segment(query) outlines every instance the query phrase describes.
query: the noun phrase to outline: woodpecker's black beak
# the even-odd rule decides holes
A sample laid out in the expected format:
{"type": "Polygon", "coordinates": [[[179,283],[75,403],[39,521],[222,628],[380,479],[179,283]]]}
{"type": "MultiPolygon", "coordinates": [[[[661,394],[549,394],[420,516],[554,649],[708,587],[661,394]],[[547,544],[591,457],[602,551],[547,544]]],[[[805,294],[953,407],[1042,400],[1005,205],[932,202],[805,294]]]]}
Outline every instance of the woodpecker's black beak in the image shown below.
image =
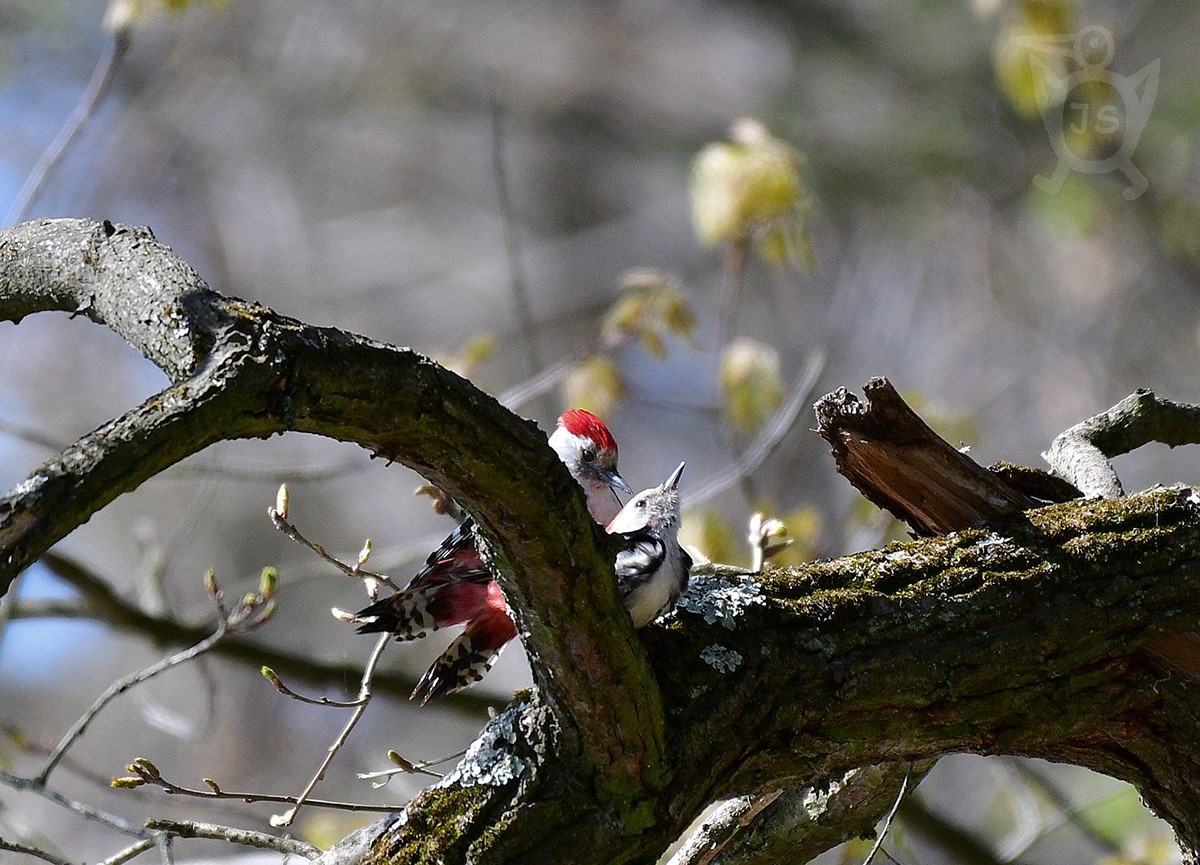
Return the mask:
{"type": "Polygon", "coordinates": [[[677,468],[672,473],[663,484],[662,486],[664,490],[674,490],[677,486],[686,464],[685,462],[681,462],[677,468]]]}
{"type": "Polygon", "coordinates": [[[634,491],[630,485],[618,474],[616,470],[598,469],[596,470],[602,480],[615,490],[619,490],[631,495],[634,491]]]}

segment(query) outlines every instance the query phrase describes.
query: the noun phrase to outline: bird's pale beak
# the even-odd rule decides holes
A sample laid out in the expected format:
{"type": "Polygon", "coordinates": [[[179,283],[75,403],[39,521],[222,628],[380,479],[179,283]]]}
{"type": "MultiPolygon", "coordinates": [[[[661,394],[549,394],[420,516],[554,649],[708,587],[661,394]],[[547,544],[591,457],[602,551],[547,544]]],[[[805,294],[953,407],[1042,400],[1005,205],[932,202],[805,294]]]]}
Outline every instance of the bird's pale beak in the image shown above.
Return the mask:
{"type": "Polygon", "coordinates": [[[662,485],[664,490],[669,489],[675,489],[683,472],[686,464],[685,462],[681,462],[677,468],[672,473],[662,485]]]}

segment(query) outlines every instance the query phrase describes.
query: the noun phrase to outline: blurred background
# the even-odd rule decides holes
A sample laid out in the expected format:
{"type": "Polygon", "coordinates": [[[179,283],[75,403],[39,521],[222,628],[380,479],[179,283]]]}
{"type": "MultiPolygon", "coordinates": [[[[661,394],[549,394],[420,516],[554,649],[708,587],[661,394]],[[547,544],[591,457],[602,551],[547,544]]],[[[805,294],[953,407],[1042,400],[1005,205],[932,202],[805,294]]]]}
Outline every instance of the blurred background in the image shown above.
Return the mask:
{"type": "MultiPolygon", "coordinates": [[[[820,2],[394,2],[73,0],[0,1],[0,206],[10,217],[82,216],[149,225],[217,290],[266,304],[287,315],[431,353],[498,396],[551,370],[515,407],[549,431],[562,408],[585,403],[603,414],[621,445],[621,473],[638,489],[655,484],[685,458],[684,498],[766,437],[773,450],[753,472],[687,512],[687,538],[715,559],[745,562],[744,524],[756,509],[787,520],[795,541],[790,560],[854,552],[904,535],[837,475],[807,407],[820,394],[885,374],[941,434],[985,464],[1001,459],[1035,466],[1055,435],[1143,386],[1177,400],[1200,402],[1199,7],[1191,0],[824,0],[820,2]],[[114,25],[129,37],[93,110],[31,198],[28,184],[112,51],[114,25]],[[794,422],[771,425],[791,397],[802,407],[794,422]]],[[[351,696],[372,643],[327,611],[362,606],[362,588],[278,533],[264,514],[282,480],[292,489],[291,518],[307,536],[349,561],[370,536],[373,567],[405,579],[452,524],[411,493],[422,479],[343,444],[299,435],[216,446],[119,499],[56,547],[134,606],[197,623],[212,616],[201,578],[210,565],[232,597],[253,588],[264,564],[280,567],[280,614],[251,638],[271,647],[282,680],[308,695],[351,696]]],[[[139,755],[183,786],[297,794],[347,716],[280,696],[250,663],[213,657],[162,676],[105,710],[53,778],[66,792],[128,818],[188,817],[262,828],[281,805],[215,806],[150,790],[107,791],[104,783],[139,755]]],[[[966,756],[945,759],[919,788],[884,848],[901,862],[1177,862],[1171,835],[1123,784],[1068,766],[966,756]]],[[[107,683],[165,654],[149,637],[96,621],[88,598],[40,564],[23,576],[0,637],[0,765],[28,774],[107,683]]],[[[58,314],[0,326],[0,485],[9,490],[62,446],[160,390],[166,377],[102,327],[58,314]]],[[[482,685],[421,710],[394,688],[371,705],[317,795],[385,804],[405,802],[430,779],[403,775],[377,790],[355,774],[387,768],[389,747],[415,762],[457,752],[529,676],[520,648],[512,646],[482,685]]],[[[0,834],[91,862],[124,847],[125,838],[0,786],[0,834]]],[[[1126,489],[1198,480],[1194,452],[1156,447],[1117,460],[1126,489]]],[[[413,683],[452,635],[390,648],[382,666],[413,683]]],[[[302,810],[297,833],[324,846],[371,815],[302,810]]],[[[236,852],[219,844],[180,842],[179,860],[236,852]]],[[[851,845],[823,861],[860,861],[866,848],[851,845]]]]}

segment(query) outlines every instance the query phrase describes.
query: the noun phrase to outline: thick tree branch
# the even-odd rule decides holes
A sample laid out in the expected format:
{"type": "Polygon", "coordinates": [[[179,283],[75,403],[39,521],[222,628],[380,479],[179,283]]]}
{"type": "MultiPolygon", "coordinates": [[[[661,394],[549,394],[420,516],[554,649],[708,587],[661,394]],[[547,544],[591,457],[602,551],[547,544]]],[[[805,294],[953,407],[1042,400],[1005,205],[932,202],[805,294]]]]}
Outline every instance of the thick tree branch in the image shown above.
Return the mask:
{"type": "Polygon", "coordinates": [[[852,457],[862,442],[902,468],[895,477],[903,512],[928,534],[1005,514],[1006,522],[752,578],[719,575],[698,580],[670,626],[633,631],[615,598],[609,550],[588,519],[581,495],[537,431],[456,376],[416,354],[334,330],[312,327],[212,292],[146,231],[78,221],[30,224],[0,235],[0,317],[16,318],[38,309],[77,309],[131,337],[173,382],[165,392],[67,449],[0,502],[0,577],[15,574],[111,498],[213,440],[300,429],[353,442],[418,469],[476,515],[527,640],[539,689],[490,723],[457,770],[391,820],[356,834],[320,861],[653,862],[709,801],[824,785],[858,767],[916,763],[953,751],[1018,754],[1075,762],[1129,780],[1175,828],[1190,862],[1200,847],[1200,757],[1195,752],[1200,683],[1139,650],[1148,640],[1200,628],[1200,499],[1193,490],[1167,490],[1120,500],[1082,500],[1024,512],[1034,499],[953,457],[933,460],[909,444],[924,435],[917,424],[897,424],[892,432],[913,434],[894,448],[869,420],[840,440],[852,457]],[[928,478],[944,476],[949,506],[930,501],[928,478]],[[154,297],[138,321],[129,304],[154,297]],[[174,273],[157,296],[153,274],[174,273]]]}
{"type": "Polygon", "coordinates": [[[470,384],[419,354],[332,329],[305,325],[260,306],[220,296],[147,230],[82,220],[42,220],[0,233],[0,320],[15,320],[38,310],[71,310],[109,326],[164,370],[173,383],[167,390],[77,442],[0,500],[0,589],[64,535],[122,492],[215,441],[298,430],[358,443],[379,455],[415,468],[474,513],[526,636],[537,681],[557,720],[558,752],[599,800],[610,802],[618,814],[645,807],[665,781],[662,709],[635,632],[622,620],[611,575],[611,543],[588,520],[582,496],[533,423],[519,419],[470,384]],[[557,526],[552,534],[527,527],[557,526]]]}
{"type": "MultiPolygon", "coordinates": [[[[1176,829],[1189,856],[1200,838],[1200,765],[1195,750],[1197,685],[1136,650],[1151,636],[1193,629],[1200,618],[1194,590],[1200,575],[1200,499],[1192,490],[1170,490],[1119,501],[1080,501],[1044,508],[992,531],[977,529],[769,574],[760,582],[765,602],[746,605],[731,631],[718,616],[705,622],[704,599],[688,604],[672,626],[642,632],[664,696],[675,774],[650,822],[635,831],[590,832],[595,811],[571,802],[537,702],[505,716],[469,769],[469,778],[490,777],[494,783],[468,785],[462,778],[423,794],[376,841],[370,861],[406,862],[437,854],[455,862],[652,862],[705,803],[721,798],[806,786],[820,787],[856,767],[925,760],[950,752],[1027,755],[1074,762],[1129,780],[1176,829]],[[509,821],[558,824],[526,838],[509,821]],[[485,772],[483,767],[520,766],[515,775],[485,772]]],[[[707,597],[753,590],[744,583],[707,587],[707,597]]]]}

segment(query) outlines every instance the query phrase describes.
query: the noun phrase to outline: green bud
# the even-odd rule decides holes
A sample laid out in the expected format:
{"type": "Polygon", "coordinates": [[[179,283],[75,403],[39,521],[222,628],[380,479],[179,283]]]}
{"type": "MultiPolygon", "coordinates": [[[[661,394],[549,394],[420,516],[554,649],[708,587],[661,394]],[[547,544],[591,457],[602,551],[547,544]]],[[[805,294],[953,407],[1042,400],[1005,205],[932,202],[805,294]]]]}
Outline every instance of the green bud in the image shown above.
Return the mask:
{"type": "Polygon", "coordinates": [[[275,594],[278,584],[278,572],[276,568],[272,566],[267,566],[262,569],[260,577],[259,594],[262,598],[266,599],[271,598],[275,594]]]}

